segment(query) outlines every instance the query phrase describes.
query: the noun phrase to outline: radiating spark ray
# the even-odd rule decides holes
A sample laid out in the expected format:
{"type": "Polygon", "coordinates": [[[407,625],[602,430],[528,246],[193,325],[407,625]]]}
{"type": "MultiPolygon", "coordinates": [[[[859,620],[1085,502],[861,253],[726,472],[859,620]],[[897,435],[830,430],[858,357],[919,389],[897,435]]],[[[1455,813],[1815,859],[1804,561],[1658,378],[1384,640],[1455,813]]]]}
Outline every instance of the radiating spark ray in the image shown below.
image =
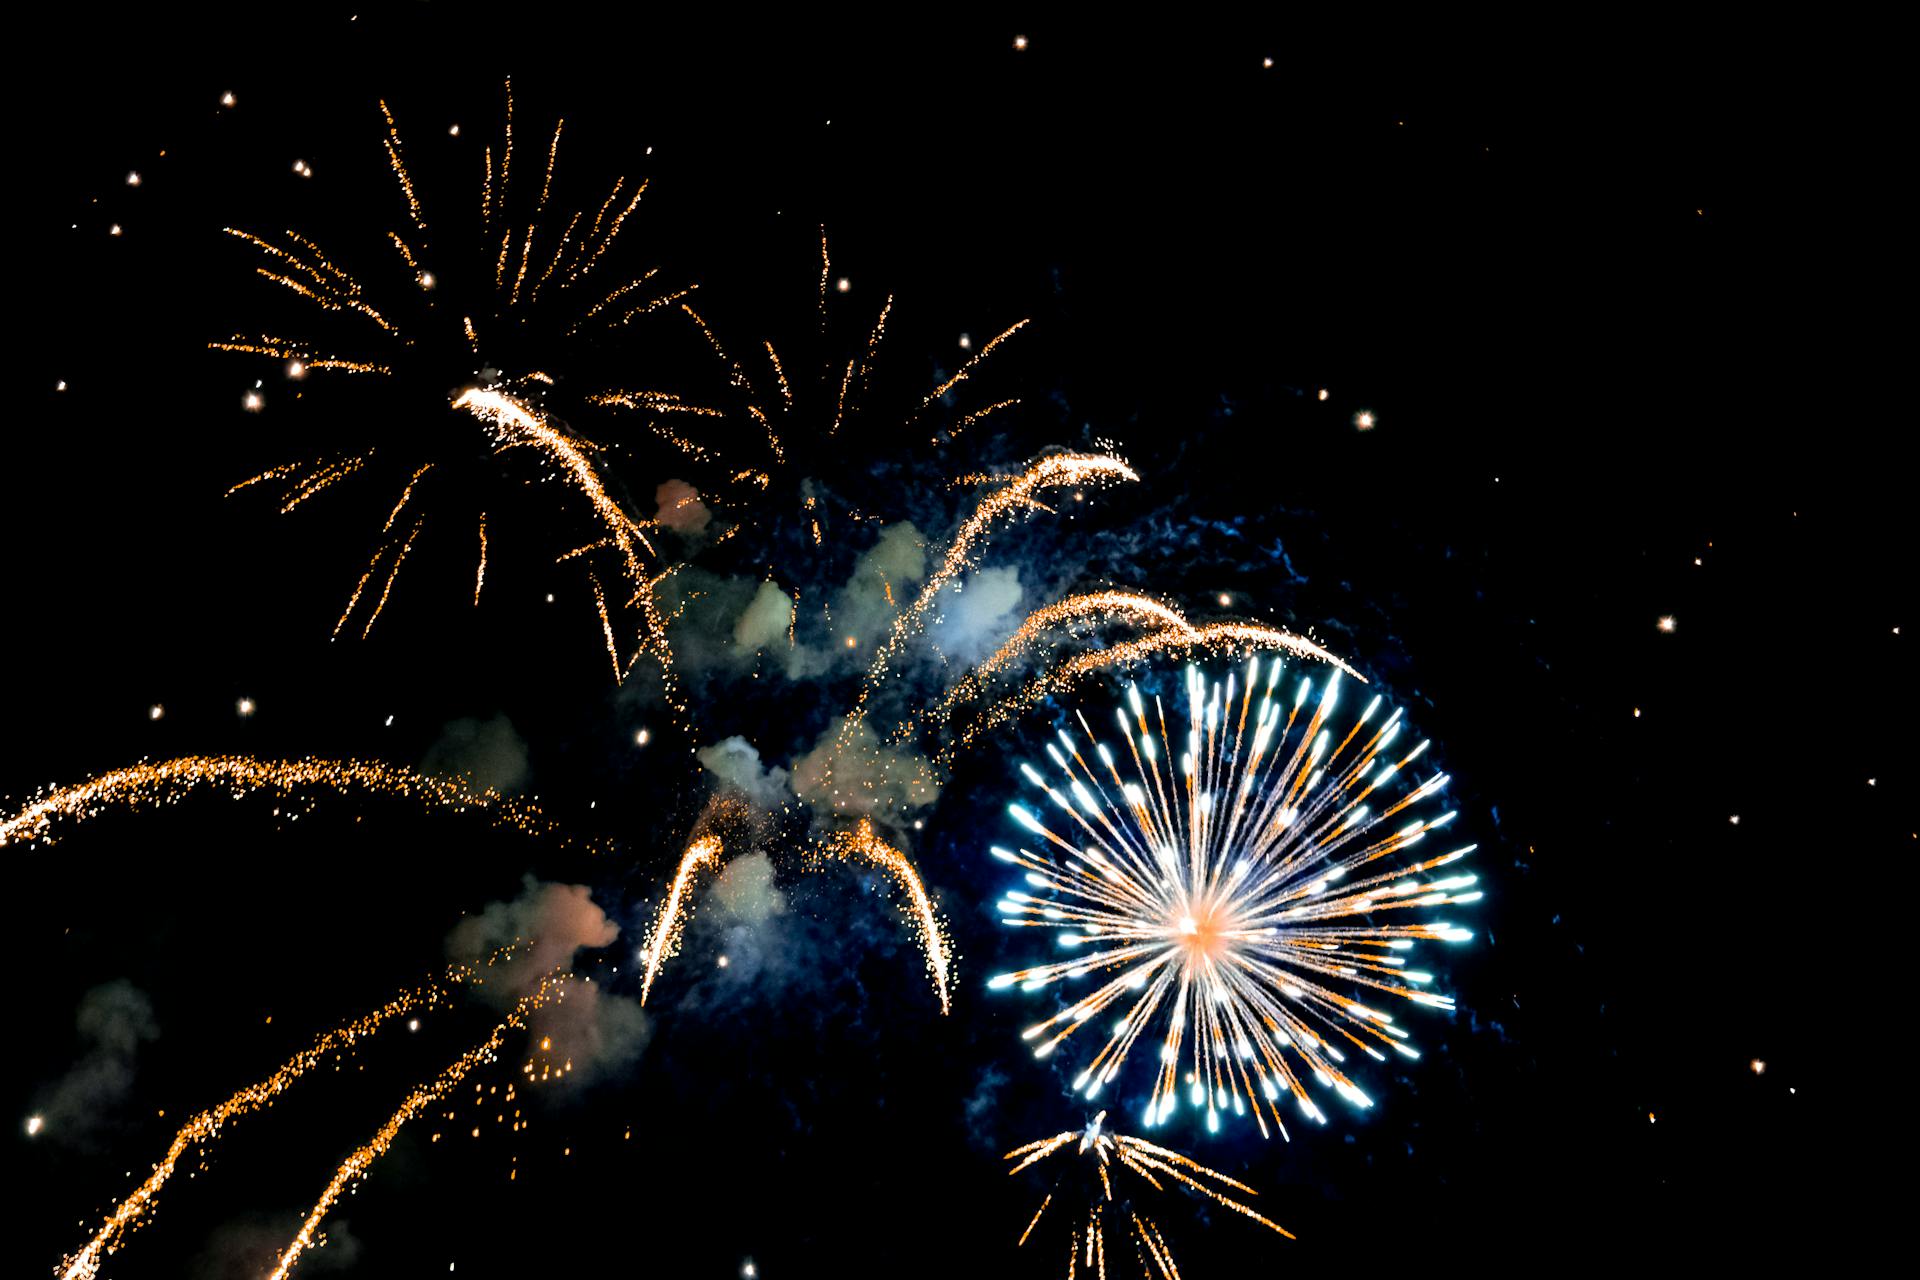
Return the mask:
{"type": "Polygon", "coordinates": [[[422,232],[426,231],[421,205],[403,159],[401,141],[396,122],[386,102],[382,99],[379,105],[387,126],[386,150],[390,165],[400,186],[408,205],[411,218],[416,228],[422,232]]]}
{"type": "Polygon", "coordinates": [[[705,835],[693,841],[681,859],[666,899],[656,917],[643,950],[647,956],[640,1004],[645,1005],[652,984],[664,961],[677,953],[684,934],[685,914],[683,907],[691,879],[697,871],[717,869],[723,847],[719,836],[705,835]]]}
{"type": "Polygon", "coordinates": [[[386,606],[394,583],[424,523],[424,517],[416,521],[406,540],[401,545],[392,563],[380,596],[363,630],[362,639],[367,639],[374,624],[386,606]]]}

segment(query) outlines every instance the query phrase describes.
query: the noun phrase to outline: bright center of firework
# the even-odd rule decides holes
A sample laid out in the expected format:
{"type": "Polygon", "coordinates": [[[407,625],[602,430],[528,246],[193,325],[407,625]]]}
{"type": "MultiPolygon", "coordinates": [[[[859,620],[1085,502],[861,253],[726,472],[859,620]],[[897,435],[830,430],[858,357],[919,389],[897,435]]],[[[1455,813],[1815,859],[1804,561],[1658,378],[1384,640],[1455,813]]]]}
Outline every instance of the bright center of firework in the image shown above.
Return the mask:
{"type": "Polygon", "coordinates": [[[1232,946],[1230,914],[1223,902],[1199,901],[1188,904],[1185,912],[1178,916],[1175,922],[1178,943],[1183,948],[1189,972],[1210,967],[1224,957],[1232,946]]]}
{"type": "Polygon", "coordinates": [[[1456,817],[1408,812],[1448,782],[1418,765],[1427,743],[1401,743],[1401,714],[1381,715],[1377,695],[1353,718],[1337,714],[1342,680],[1310,673],[1283,686],[1280,666],[1254,661],[1222,682],[1188,671],[1185,734],[1174,730],[1180,702],[1129,690],[1126,707],[1116,710],[1117,752],[1081,717],[1079,738],[1061,732],[1046,753],[1059,773],[1021,768],[1061,816],[1050,822],[1023,804],[1008,811],[1039,843],[992,853],[1026,873],[997,908],[1014,927],[1056,929],[1070,957],[996,976],[989,989],[1067,987],[1063,1005],[1021,1033],[1041,1058],[1085,1026],[1103,1027],[1107,1043],[1089,1056],[1073,1087],[1091,1100],[1120,1085],[1123,1062],[1137,1049],[1158,1061],[1143,1123],[1164,1125],[1179,1102],[1205,1111],[1208,1130],[1217,1132],[1223,1113],[1253,1116],[1266,1133],[1288,1099],[1312,1121],[1326,1118],[1307,1090],[1311,1081],[1363,1109],[1372,1103],[1349,1073],[1369,1060],[1419,1056],[1383,1003],[1388,996],[1447,1010],[1452,1000],[1426,989],[1434,974],[1407,964],[1420,941],[1465,942],[1472,933],[1448,921],[1377,915],[1387,905],[1426,908],[1478,902],[1477,876],[1441,871],[1473,851],[1470,845],[1448,851],[1421,844],[1456,817]]]}

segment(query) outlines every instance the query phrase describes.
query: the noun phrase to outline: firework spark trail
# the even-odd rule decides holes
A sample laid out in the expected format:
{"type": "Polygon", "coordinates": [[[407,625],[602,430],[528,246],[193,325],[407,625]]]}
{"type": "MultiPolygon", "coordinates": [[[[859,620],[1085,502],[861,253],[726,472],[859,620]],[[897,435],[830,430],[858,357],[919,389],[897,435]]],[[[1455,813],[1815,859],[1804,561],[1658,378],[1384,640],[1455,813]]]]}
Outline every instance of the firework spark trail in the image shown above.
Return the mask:
{"type": "MultiPolygon", "coordinates": [[[[1110,590],[1068,597],[1033,612],[999,649],[968,672],[925,715],[930,727],[945,727],[959,706],[980,696],[991,678],[1011,668],[1055,628],[1122,621],[1155,628],[1147,634],[1102,648],[1076,654],[1056,666],[1042,669],[1015,693],[992,702],[955,738],[935,754],[944,767],[981,736],[1047,698],[1069,693],[1083,678],[1095,672],[1167,654],[1276,651],[1327,663],[1365,683],[1364,677],[1336,655],[1293,633],[1259,624],[1235,622],[1194,623],[1172,606],[1138,593],[1110,590]]],[[[904,719],[893,737],[898,743],[918,730],[918,710],[904,719]]]]}
{"type": "MultiPolygon", "coordinates": [[[[891,740],[903,742],[918,730],[922,713],[933,726],[945,725],[958,705],[978,698],[989,681],[1027,655],[1050,631],[1071,626],[1131,622],[1160,631],[1173,631],[1186,636],[1197,636],[1198,630],[1177,608],[1144,594],[1119,590],[1105,590],[1066,597],[1033,611],[997,650],[967,671],[932,708],[917,709],[899,724],[891,740]]],[[[1331,656],[1308,645],[1298,652],[1336,662],[1331,656]]]]}
{"type": "Polygon", "coordinates": [[[928,394],[909,419],[909,424],[935,402],[972,374],[1000,344],[1026,326],[1031,321],[1022,319],[992,339],[954,374],[928,394]]]}
{"type": "Polygon", "coordinates": [[[1433,975],[1405,969],[1402,954],[1419,940],[1465,941],[1471,934],[1448,923],[1375,924],[1374,913],[1475,902],[1474,875],[1423,877],[1473,851],[1471,845],[1431,859],[1405,862],[1403,852],[1456,816],[1407,820],[1397,815],[1442,790],[1448,775],[1434,774],[1397,797],[1384,787],[1425,753],[1424,741],[1396,759],[1385,754],[1402,729],[1399,711],[1369,730],[1382,699],[1376,696],[1335,745],[1331,721],[1341,685],[1337,672],[1313,699],[1313,681],[1302,677],[1290,702],[1274,693],[1283,662],[1273,660],[1255,706],[1261,659],[1254,657],[1239,694],[1237,673],[1221,685],[1187,672],[1187,733],[1170,737],[1159,698],[1150,714],[1135,687],[1117,718],[1137,778],[1123,780],[1115,756],[1079,717],[1086,744],[1064,733],[1046,751],[1064,776],[1064,790],[1028,764],[1024,773],[1069,820],[1066,839],[1018,804],[1011,816],[1046,843],[1042,852],[994,848],[995,857],[1023,868],[1034,894],[1010,890],[998,905],[1005,925],[1056,929],[1077,958],[997,976],[989,987],[1034,989],[1098,974],[1098,987],[1022,1033],[1044,1057],[1075,1030],[1110,1008],[1120,1010],[1107,1041],[1074,1083],[1090,1099],[1115,1080],[1129,1052],[1162,1020],[1156,1079],[1145,1113],[1148,1127],[1165,1122],[1175,1103],[1180,1054],[1190,1029],[1190,1101],[1217,1130],[1221,1108],[1242,1115],[1249,1104],[1264,1135],[1268,1113],[1286,1135],[1277,1102],[1288,1091],[1309,1119],[1326,1121],[1299,1078],[1306,1072],[1359,1107],[1372,1104],[1340,1067],[1347,1057],[1335,1040],[1384,1062],[1383,1047],[1418,1058],[1392,1017],[1346,992],[1376,992],[1447,1010],[1453,1001],[1420,989],[1433,975]]]}
{"type": "MultiPolygon", "coordinates": [[[[667,700],[678,712],[686,709],[677,692],[671,648],[649,577],[641,561],[641,549],[654,552],[639,523],[627,515],[609,493],[578,441],[555,428],[542,416],[514,397],[494,389],[469,388],[453,401],[453,408],[467,410],[492,426],[497,450],[530,445],[556,463],[590,504],[620,554],[645,625],[641,651],[651,653],[660,667],[667,700]]],[[[617,655],[614,664],[616,681],[623,675],[617,655]]],[[[603,602],[600,615],[606,625],[603,602]]]]}
{"type": "Polygon", "coordinates": [[[567,975],[547,975],[530,995],[520,999],[500,1024],[480,1043],[456,1059],[435,1078],[412,1089],[398,1110],[377,1130],[371,1139],[345,1159],[313,1206],[296,1235],[279,1258],[270,1280],[284,1280],[312,1243],[319,1224],[350,1185],[367,1176],[370,1166],[388,1149],[406,1123],[443,1098],[476,1068],[493,1062],[507,1033],[524,1027],[531,1013],[553,1000],[564,998],[567,975]]]}
{"type": "Polygon", "coordinates": [[[208,349],[232,353],[259,355],[282,360],[297,361],[309,370],[324,370],[382,375],[392,375],[391,366],[327,355],[299,342],[263,335],[255,337],[236,335],[227,341],[208,343],[208,349]]]}
{"type": "Polygon", "coordinates": [[[421,800],[430,806],[481,809],[495,822],[534,835],[556,830],[532,803],[505,798],[493,790],[475,791],[463,781],[418,773],[405,767],[367,761],[308,758],[284,762],[228,755],[179,757],[155,764],[143,763],[105,773],[77,784],[43,790],[21,810],[9,816],[0,815],[0,848],[14,842],[54,842],[53,826],[57,820],[85,821],[110,808],[173,803],[197,788],[225,788],[237,797],[263,788],[289,794],[304,788],[323,788],[344,793],[357,790],[421,800]]]}
{"type": "Polygon", "coordinates": [[[477,565],[473,603],[476,608],[479,604],[484,584],[488,555],[488,544],[486,528],[486,514],[483,510],[479,515],[478,528],[479,554],[477,565]]]}
{"type": "Polygon", "coordinates": [[[936,569],[930,574],[912,604],[897,616],[885,642],[878,647],[852,713],[846,717],[839,741],[844,748],[864,717],[868,701],[904,642],[924,625],[924,619],[943,589],[974,563],[983,542],[995,522],[1019,510],[1037,505],[1036,493],[1063,486],[1117,480],[1138,481],[1139,475],[1118,458],[1100,454],[1059,454],[1042,458],[1001,488],[987,496],[961,526],[936,569]]]}
{"type": "Polygon", "coordinates": [[[1022,402],[1016,398],[998,401],[966,415],[955,422],[942,434],[937,432],[930,438],[929,443],[936,445],[951,443],[959,437],[964,430],[981,420],[1001,410],[1017,406],[1022,402]]]}
{"type": "Polygon", "coordinates": [[[333,484],[361,469],[374,451],[369,450],[367,454],[341,458],[316,468],[298,481],[283,497],[281,514],[289,514],[301,504],[333,484]]]}
{"type": "MultiPolygon", "coordinates": [[[[374,625],[386,606],[394,583],[426,520],[422,517],[415,521],[414,526],[400,547],[390,567],[390,571],[379,598],[363,629],[362,639],[367,640],[374,625]]],[[[357,586],[355,594],[356,599],[359,591],[357,586]]],[[[341,621],[345,620],[344,614],[341,621]]]]}
{"type": "Polygon", "coordinates": [[[647,958],[640,1004],[645,1005],[652,983],[664,961],[677,953],[684,934],[686,914],[683,908],[690,880],[696,871],[717,869],[723,843],[717,835],[705,835],[692,842],[682,859],[671,886],[669,894],[656,919],[644,948],[647,958]]]}
{"type": "Polygon", "coordinates": [[[857,856],[889,874],[906,898],[900,909],[917,931],[921,949],[943,1013],[950,1013],[949,979],[952,947],[923,883],[906,854],[878,838],[870,820],[863,820],[855,830],[835,833],[824,840],[820,847],[827,855],[844,860],[857,856]]]}
{"type": "MultiPolygon", "coordinates": [[[[1178,1270],[1158,1226],[1115,1196],[1115,1175],[1122,1170],[1133,1173],[1157,1191],[1165,1191],[1162,1177],[1176,1182],[1292,1240],[1295,1236],[1228,1192],[1256,1195],[1254,1188],[1165,1147],[1105,1129],[1106,1111],[1101,1111],[1084,1130],[1071,1130],[1029,1143],[1008,1152],[1004,1158],[1016,1162],[1008,1172],[1015,1176],[1074,1144],[1076,1156],[1085,1158],[1099,1182],[1091,1191],[1086,1219],[1071,1229],[1068,1276],[1073,1277],[1081,1260],[1100,1275],[1105,1275],[1106,1225],[1111,1212],[1125,1212],[1124,1226],[1130,1226],[1142,1275],[1178,1280],[1178,1270]]],[[[1044,1199],[1018,1240],[1019,1247],[1025,1245],[1071,1170],[1066,1170],[1044,1199]]]]}
{"type": "MultiPolygon", "coordinates": [[[[147,1179],[110,1212],[92,1239],[79,1251],[61,1260],[59,1271],[64,1280],[91,1280],[99,1272],[102,1258],[118,1250],[126,1236],[151,1219],[160,1193],[177,1168],[179,1159],[193,1146],[204,1148],[221,1136],[228,1122],[273,1106],[293,1083],[334,1054],[351,1052],[393,1018],[437,1005],[447,997],[441,984],[431,983],[401,992],[379,1008],[323,1033],[309,1046],[295,1054],[268,1076],[234,1093],[223,1102],[194,1116],[177,1131],[165,1155],[147,1179]]],[[[458,965],[447,972],[446,984],[466,982],[473,971],[458,965]]]]}
{"type": "MultiPolygon", "coordinates": [[[[390,166],[400,186],[408,205],[411,218],[417,230],[423,233],[427,230],[421,207],[410,176],[403,159],[401,140],[395,120],[385,101],[381,99],[379,106],[387,126],[386,148],[390,166]]],[[[402,245],[403,255],[406,248],[402,245]]]]}

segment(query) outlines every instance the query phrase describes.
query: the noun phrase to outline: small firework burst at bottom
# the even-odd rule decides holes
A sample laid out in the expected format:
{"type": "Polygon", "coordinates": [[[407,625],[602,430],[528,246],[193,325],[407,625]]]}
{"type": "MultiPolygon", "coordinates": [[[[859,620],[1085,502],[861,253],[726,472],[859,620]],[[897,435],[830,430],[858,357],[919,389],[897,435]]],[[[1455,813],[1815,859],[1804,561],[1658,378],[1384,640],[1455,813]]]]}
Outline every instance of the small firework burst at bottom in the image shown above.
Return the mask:
{"type": "Polygon", "coordinates": [[[1024,1247],[1055,1200],[1087,1208],[1071,1225],[1066,1275],[1106,1275],[1109,1249],[1130,1250],[1147,1280],[1177,1280],[1179,1272],[1164,1235],[1154,1219],[1140,1211],[1129,1192],[1134,1185],[1118,1176],[1127,1172],[1156,1191],[1166,1191],[1168,1182],[1177,1183],[1291,1240],[1295,1236],[1236,1197],[1257,1195],[1251,1187],[1172,1150],[1105,1128],[1106,1111],[1101,1111],[1085,1129],[1067,1131],[1017,1147],[1004,1158],[1015,1162],[1009,1174],[1017,1174],[1070,1147],[1079,1159],[1065,1166],[1018,1240],[1024,1247]]]}

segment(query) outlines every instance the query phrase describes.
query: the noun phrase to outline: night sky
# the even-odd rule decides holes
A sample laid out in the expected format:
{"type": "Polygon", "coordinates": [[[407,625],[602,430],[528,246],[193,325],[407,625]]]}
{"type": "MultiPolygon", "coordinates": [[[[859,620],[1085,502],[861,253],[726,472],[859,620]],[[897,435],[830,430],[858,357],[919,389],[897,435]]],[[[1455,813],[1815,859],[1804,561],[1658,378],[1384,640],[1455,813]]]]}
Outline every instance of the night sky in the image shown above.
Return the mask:
{"type": "MultiPolygon", "coordinates": [[[[794,678],[775,660],[717,656],[756,578],[829,599],[884,528],[910,520],[937,556],[975,499],[953,476],[1015,470],[1050,448],[1117,448],[1142,478],[1003,526],[980,564],[1019,572],[1019,616],[1069,591],[1131,586],[1205,618],[1240,617],[1308,634],[1355,665],[1432,742],[1486,899],[1450,912],[1475,940],[1421,949],[1458,1010],[1400,1013],[1426,1056],[1366,1070],[1371,1112],[1338,1103],[1286,1143],[1182,1121],[1154,1137],[1246,1182],[1295,1242],[1178,1193],[1151,1204],[1188,1277],[1307,1265],[1530,1267],[1581,1261],[1733,1264],[1825,1255],[1851,1215],[1827,1143],[1885,1106],[1834,1061],[1893,1035],[1894,1009],[1858,1016],[1878,883],[1912,856],[1910,465],[1896,463],[1903,410],[1880,387],[1896,357],[1895,146],[1878,75],[1806,33],[1614,30],[1183,28],[1172,13],[1127,32],[967,16],[946,27],[679,26],[542,5],[499,11],[417,4],[383,15],[332,6],[202,28],[74,12],[41,36],[10,88],[14,420],[0,473],[7,686],[0,819],[46,786],[173,755],[346,756],[453,771],[535,798],[571,841],[376,796],[202,794],[58,827],[56,844],[5,846],[12,968],[5,1152],[11,1273],[51,1272],[162,1152],[180,1122],[446,962],[450,932],[539,883],[586,886],[620,936],[574,961],[613,998],[637,998],[640,940],[720,778],[694,752],[739,734],[767,768],[792,768],[850,702],[861,665],[794,678]],[[741,357],[769,338],[797,368],[846,361],[894,298],[872,385],[842,434],[808,451],[738,543],[669,534],[690,732],[644,667],[616,686],[581,561],[581,506],[468,446],[444,500],[497,512],[481,605],[467,515],[428,522],[374,629],[330,635],[415,457],[444,446],[461,351],[430,353],[386,385],[206,349],[236,333],[356,333],[269,285],[225,227],[298,230],[391,297],[406,210],[380,151],[388,100],[430,222],[471,229],[511,75],[519,181],[536,179],[555,116],[565,116],[554,206],[593,209],[617,175],[651,182],[615,250],[625,279],[656,266],[741,357]],[[271,492],[226,490],[276,463],[374,445],[387,471],[348,479],[283,517],[271,492]],[[981,344],[1023,317],[1032,321],[924,422],[902,421],[981,344]],[[1022,402],[937,445],[929,427],[1011,397],[1022,402]],[[822,225],[833,249],[827,337],[817,314],[822,225]],[[834,517],[823,547],[806,537],[803,492],[834,517]]],[[[1064,1273],[1065,1230],[1013,1247],[1049,1179],[1005,1177],[1002,1152],[1092,1118],[1068,1085],[1079,1055],[1034,1062],[1017,1034],[1052,997],[986,990],[1033,948],[996,922],[1017,772],[1079,705],[1101,724],[1126,681],[1115,673],[1038,707],[961,756],[935,802],[881,823],[924,875],[955,943],[954,1011],[943,1018],[883,877],[799,856],[808,834],[851,825],[792,799],[738,844],[772,868],[747,912],[706,891],[628,1042],[561,1081],[519,1088],[520,1132],[471,1094],[523,1079],[524,1038],[401,1135],[296,1274],[737,1276],[1064,1273]]],[[[380,1036],[230,1128],[103,1275],[263,1276],[340,1160],[496,1018],[470,1000],[380,1036]]],[[[632,418],[584,407],[576,391],[621,384],[729,407],[713,439],[744,450],[738,398],[698,332],[669,308],[610,335],[540,346],[622,506],[651,517],[659,484],[689,480],[725,525],[751,516],[632,418]]],[[[964,667],[919,662],[895,696],[928,697],[964,667]]],[[[1149,690],[1179,687],[1171,658],[1131,671],[1149,690]]]]}

